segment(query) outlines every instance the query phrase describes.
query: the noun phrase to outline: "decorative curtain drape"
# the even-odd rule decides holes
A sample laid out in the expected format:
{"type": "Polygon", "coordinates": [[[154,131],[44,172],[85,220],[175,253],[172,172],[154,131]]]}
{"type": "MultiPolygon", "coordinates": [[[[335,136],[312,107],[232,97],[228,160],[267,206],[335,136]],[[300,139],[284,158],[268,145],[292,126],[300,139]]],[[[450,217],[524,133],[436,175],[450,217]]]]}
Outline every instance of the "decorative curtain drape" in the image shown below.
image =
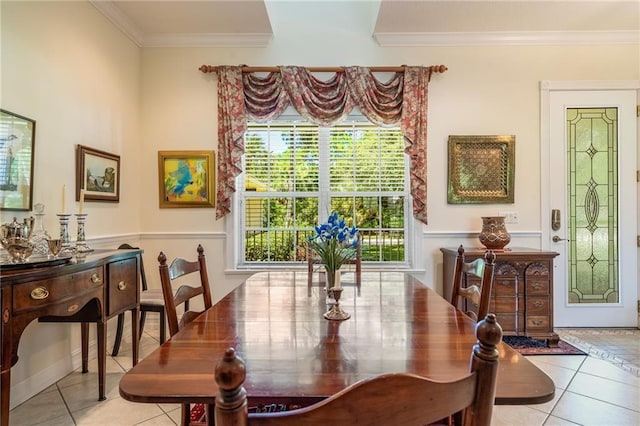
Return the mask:
{"type": "Polygon", "coordinates": [[[244,135],[249,120],[264,122],[278,117],[290,104],[308,121],[321,126],[329,126],[343,119],[357,106],[366,118],[377,125],[386,126],[400,123],[405,142],[405,152],[410,158],[410,190],[413,200],[413,215],[421,222],[427,224],[426,164],[427,122],[427,96],[430,77],[437,67],[405,67],[405,72],[396,72],[388,82],[380,82],[367,67],[345,67],[345,73],[335,73],[334,77],[327,81],[319,80],[304,67],[290,66],[279,67],[280,72],[272,72],[265,76],[259,76],[254,73],[242,73],[242,66],[219,66],[217,70],[218,80],[218,161],[216,210],[217,218],[222,218],[231,211],[231,196],[236,190],[235,179],[241,172],[241,157],[244,151],[244,135]]]}

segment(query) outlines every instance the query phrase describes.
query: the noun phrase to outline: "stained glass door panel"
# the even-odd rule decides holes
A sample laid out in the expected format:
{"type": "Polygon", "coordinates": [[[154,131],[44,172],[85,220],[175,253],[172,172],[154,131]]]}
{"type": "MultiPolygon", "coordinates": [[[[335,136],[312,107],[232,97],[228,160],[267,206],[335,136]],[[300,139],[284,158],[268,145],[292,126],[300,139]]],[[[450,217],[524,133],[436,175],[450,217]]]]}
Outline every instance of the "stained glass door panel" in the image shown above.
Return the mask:
{"type": "Polygon", "coordinates": [[[581,303],[619,303],[618,254],[618,137],[617,133],[618,119],[618,108],[569,108],[566,112],[567,119],[568,201],[568,259],[569,275],[568,300],[570,304],[581,303]]]}

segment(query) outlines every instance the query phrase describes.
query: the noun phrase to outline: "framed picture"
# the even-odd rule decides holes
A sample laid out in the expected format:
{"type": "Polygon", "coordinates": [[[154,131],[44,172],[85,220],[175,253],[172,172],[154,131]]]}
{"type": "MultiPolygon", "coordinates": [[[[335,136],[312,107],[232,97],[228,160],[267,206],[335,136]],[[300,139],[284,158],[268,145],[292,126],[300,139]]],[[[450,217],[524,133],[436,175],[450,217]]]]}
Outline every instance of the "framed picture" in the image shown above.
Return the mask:
{"type": "Polygon", "coordinates": [[[35,133],[36,121],[5,110],[0,109],[0,210],[32,211],[33,183],[34,169],[35,133]]]}
{"type": "Polygon", "coordinates": [[[499,203],[514,203],[515,142],[515,135],[482,135],[478,136],[470,135],[450,135],[448,141],[448,204],[499,203]]]}
{"type": "Polygon", "coordinates": [[[84,188],[84,201],[119,202],[120,186],[120,156],[81,145],[77,145],[76,154],[76,201],[79,201],[81,192],[84,188]]]}
{"type": "Polygon", "coordinates": [[[215,207],[214,169],[214,151],[159,151],[158,155],[159,183],[159,208],[206,207],[215,207]]]}

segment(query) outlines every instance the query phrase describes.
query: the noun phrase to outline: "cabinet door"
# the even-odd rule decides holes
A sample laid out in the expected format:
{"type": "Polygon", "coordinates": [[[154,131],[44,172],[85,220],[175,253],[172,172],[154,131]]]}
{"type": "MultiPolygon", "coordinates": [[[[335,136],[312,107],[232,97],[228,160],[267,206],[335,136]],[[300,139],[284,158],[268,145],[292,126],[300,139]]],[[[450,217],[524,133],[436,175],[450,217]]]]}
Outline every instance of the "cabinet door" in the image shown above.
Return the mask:
{"type": "Polygon", "coordinates": [[[132,258],[107,264],[109,281],[107,308],[108,317],[137,305],[136,304],[138,299],[138,258],[132,258]]]}

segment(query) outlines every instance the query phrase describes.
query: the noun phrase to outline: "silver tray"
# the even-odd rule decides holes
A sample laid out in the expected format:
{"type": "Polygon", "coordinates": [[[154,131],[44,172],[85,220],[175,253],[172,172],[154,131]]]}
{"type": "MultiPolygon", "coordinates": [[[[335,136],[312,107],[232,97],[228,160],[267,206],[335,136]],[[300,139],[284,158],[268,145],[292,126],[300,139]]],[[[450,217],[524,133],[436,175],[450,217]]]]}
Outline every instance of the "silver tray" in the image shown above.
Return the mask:
{"type": "Polygon", "coordinates": [[[0,269],[6,270],[23,269],[34,268],[46,266],[53,266],[66,263],[74,256],[70,254],[62,254],[55,258],[50,258],[45,255],[31,255],[25,262],[19,263],[13,263],[8,257],[8,255],[0,256],[0,269]]]}

